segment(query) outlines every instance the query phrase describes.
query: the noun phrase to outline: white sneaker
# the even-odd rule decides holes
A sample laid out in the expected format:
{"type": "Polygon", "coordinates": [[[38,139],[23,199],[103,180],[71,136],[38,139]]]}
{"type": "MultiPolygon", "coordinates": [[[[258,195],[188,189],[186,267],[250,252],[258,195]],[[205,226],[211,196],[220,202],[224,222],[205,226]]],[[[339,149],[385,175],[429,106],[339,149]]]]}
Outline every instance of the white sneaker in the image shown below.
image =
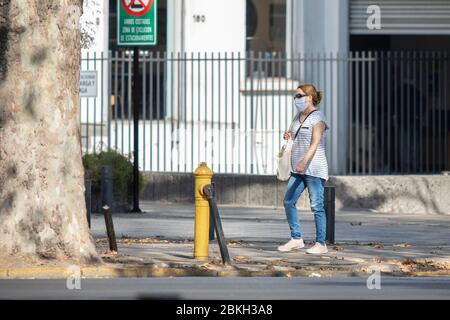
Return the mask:
{"type": "Polygon", "coordinates": [[[326,244],[323,245],[317,242],[316,242],[314,246],[306,250],[307,253],[310,254],[324,254],[328,252],[328,250],[326,244]]]}
{"type": "Polygon", "coordinates": [[[283,245],[278,247],[278,250],[282,252],[288,252],[293,250],[298,249],[304,248],[304,243],[303,239],[292,239],[283,245]]]}

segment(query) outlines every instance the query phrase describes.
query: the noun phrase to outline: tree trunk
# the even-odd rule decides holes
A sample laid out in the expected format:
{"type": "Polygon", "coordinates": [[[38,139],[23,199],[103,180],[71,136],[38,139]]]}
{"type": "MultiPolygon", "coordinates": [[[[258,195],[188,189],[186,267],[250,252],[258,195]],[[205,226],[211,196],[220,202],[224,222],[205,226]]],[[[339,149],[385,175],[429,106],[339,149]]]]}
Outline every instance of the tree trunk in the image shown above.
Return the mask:
{"type": "Polygon", "coordinates": [[[80,50],[80,33],[78,28],[72,24],[81,12],[82,0],[0,0],[0,256],[7,258],[27,257],[74,261],[82,263],[100,261],[87,225],[84,197],[84,173],[81,158],[79,90],[80,50]]]}

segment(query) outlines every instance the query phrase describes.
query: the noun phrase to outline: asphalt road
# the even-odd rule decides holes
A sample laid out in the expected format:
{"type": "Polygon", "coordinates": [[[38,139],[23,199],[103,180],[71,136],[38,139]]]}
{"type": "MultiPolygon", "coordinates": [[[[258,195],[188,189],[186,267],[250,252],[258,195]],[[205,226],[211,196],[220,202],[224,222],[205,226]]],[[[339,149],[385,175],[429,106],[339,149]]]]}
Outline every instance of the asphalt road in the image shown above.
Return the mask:
{"type": "Polygon", "coordinates": [[[208,277],[150,278],[92,279],[87,280],[82,279],[80,283],[81,289],[67,290],[66,280],[0,280],[0,299],[162,299],[181,299],[204,300],[214,299],[223,300],[258,299],[277,300],[334,299],[450,299],[450,278],[434,278],[428,277],[404,278],[382,277],[380,281],[381,288],[369,290],[366,283],[367,279],[355,277],[341,278],[268,278],[208,277]]]}

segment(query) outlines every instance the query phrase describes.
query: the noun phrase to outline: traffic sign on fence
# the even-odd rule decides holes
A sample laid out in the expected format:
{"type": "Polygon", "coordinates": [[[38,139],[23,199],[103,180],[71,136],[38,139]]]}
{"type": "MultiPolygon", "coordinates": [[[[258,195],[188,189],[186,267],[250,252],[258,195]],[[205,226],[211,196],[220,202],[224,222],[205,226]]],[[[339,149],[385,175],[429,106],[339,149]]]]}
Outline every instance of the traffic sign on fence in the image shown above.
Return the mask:
{"type": "Polygon", "coordinates": [[[117,37],[118,45],[125,46],[138,46],[155,45],[157,41],[157,0],[117,0],[117,37]]]}

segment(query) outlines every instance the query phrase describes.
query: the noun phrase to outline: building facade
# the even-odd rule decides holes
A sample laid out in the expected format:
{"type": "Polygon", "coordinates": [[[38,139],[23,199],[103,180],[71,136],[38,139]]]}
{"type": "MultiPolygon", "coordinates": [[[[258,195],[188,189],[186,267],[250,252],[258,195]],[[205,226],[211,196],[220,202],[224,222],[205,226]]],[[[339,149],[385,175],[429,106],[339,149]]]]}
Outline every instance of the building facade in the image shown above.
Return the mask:
{"type": "MultiPolygon", "coordinates": [[[[147,171],[191,171],[201,161],[208,161],[216,172],[274,174],[276,169],[276,154],[282,144],[281,135],[293,117],[292,94],[299,83],[313,83],[325,93],[321,106],[330,123],[327,150],[331,174],[434,172],[450,169],[449,126],[449,99],[447,95],[449,67],[446,54],[450,49],[450,0],[419,1],[353,0],[154,0],[158,8],[158,45],[142,48],[141,69],[143,88],[140,109],[140,167],[147,171]],[[405,156],[410,145],[414,156],[405,156]],[[413,127],[421,127],[416,134],[413,127]],[[425,124],[416,119],[427,119],[425,124]]],[[[96,98],[82,98],[83,147],[85,152],[94,152],[99,147],[107,145],[127,154],[132,154],[131,89],[131,51],[117,46],[116,13],[117,1],[93,0],[86,2],[85,13],[93,13],[96,29],[92,46],[83,52],[82,70],[97,70],[98,94],[96,98]]]]}

